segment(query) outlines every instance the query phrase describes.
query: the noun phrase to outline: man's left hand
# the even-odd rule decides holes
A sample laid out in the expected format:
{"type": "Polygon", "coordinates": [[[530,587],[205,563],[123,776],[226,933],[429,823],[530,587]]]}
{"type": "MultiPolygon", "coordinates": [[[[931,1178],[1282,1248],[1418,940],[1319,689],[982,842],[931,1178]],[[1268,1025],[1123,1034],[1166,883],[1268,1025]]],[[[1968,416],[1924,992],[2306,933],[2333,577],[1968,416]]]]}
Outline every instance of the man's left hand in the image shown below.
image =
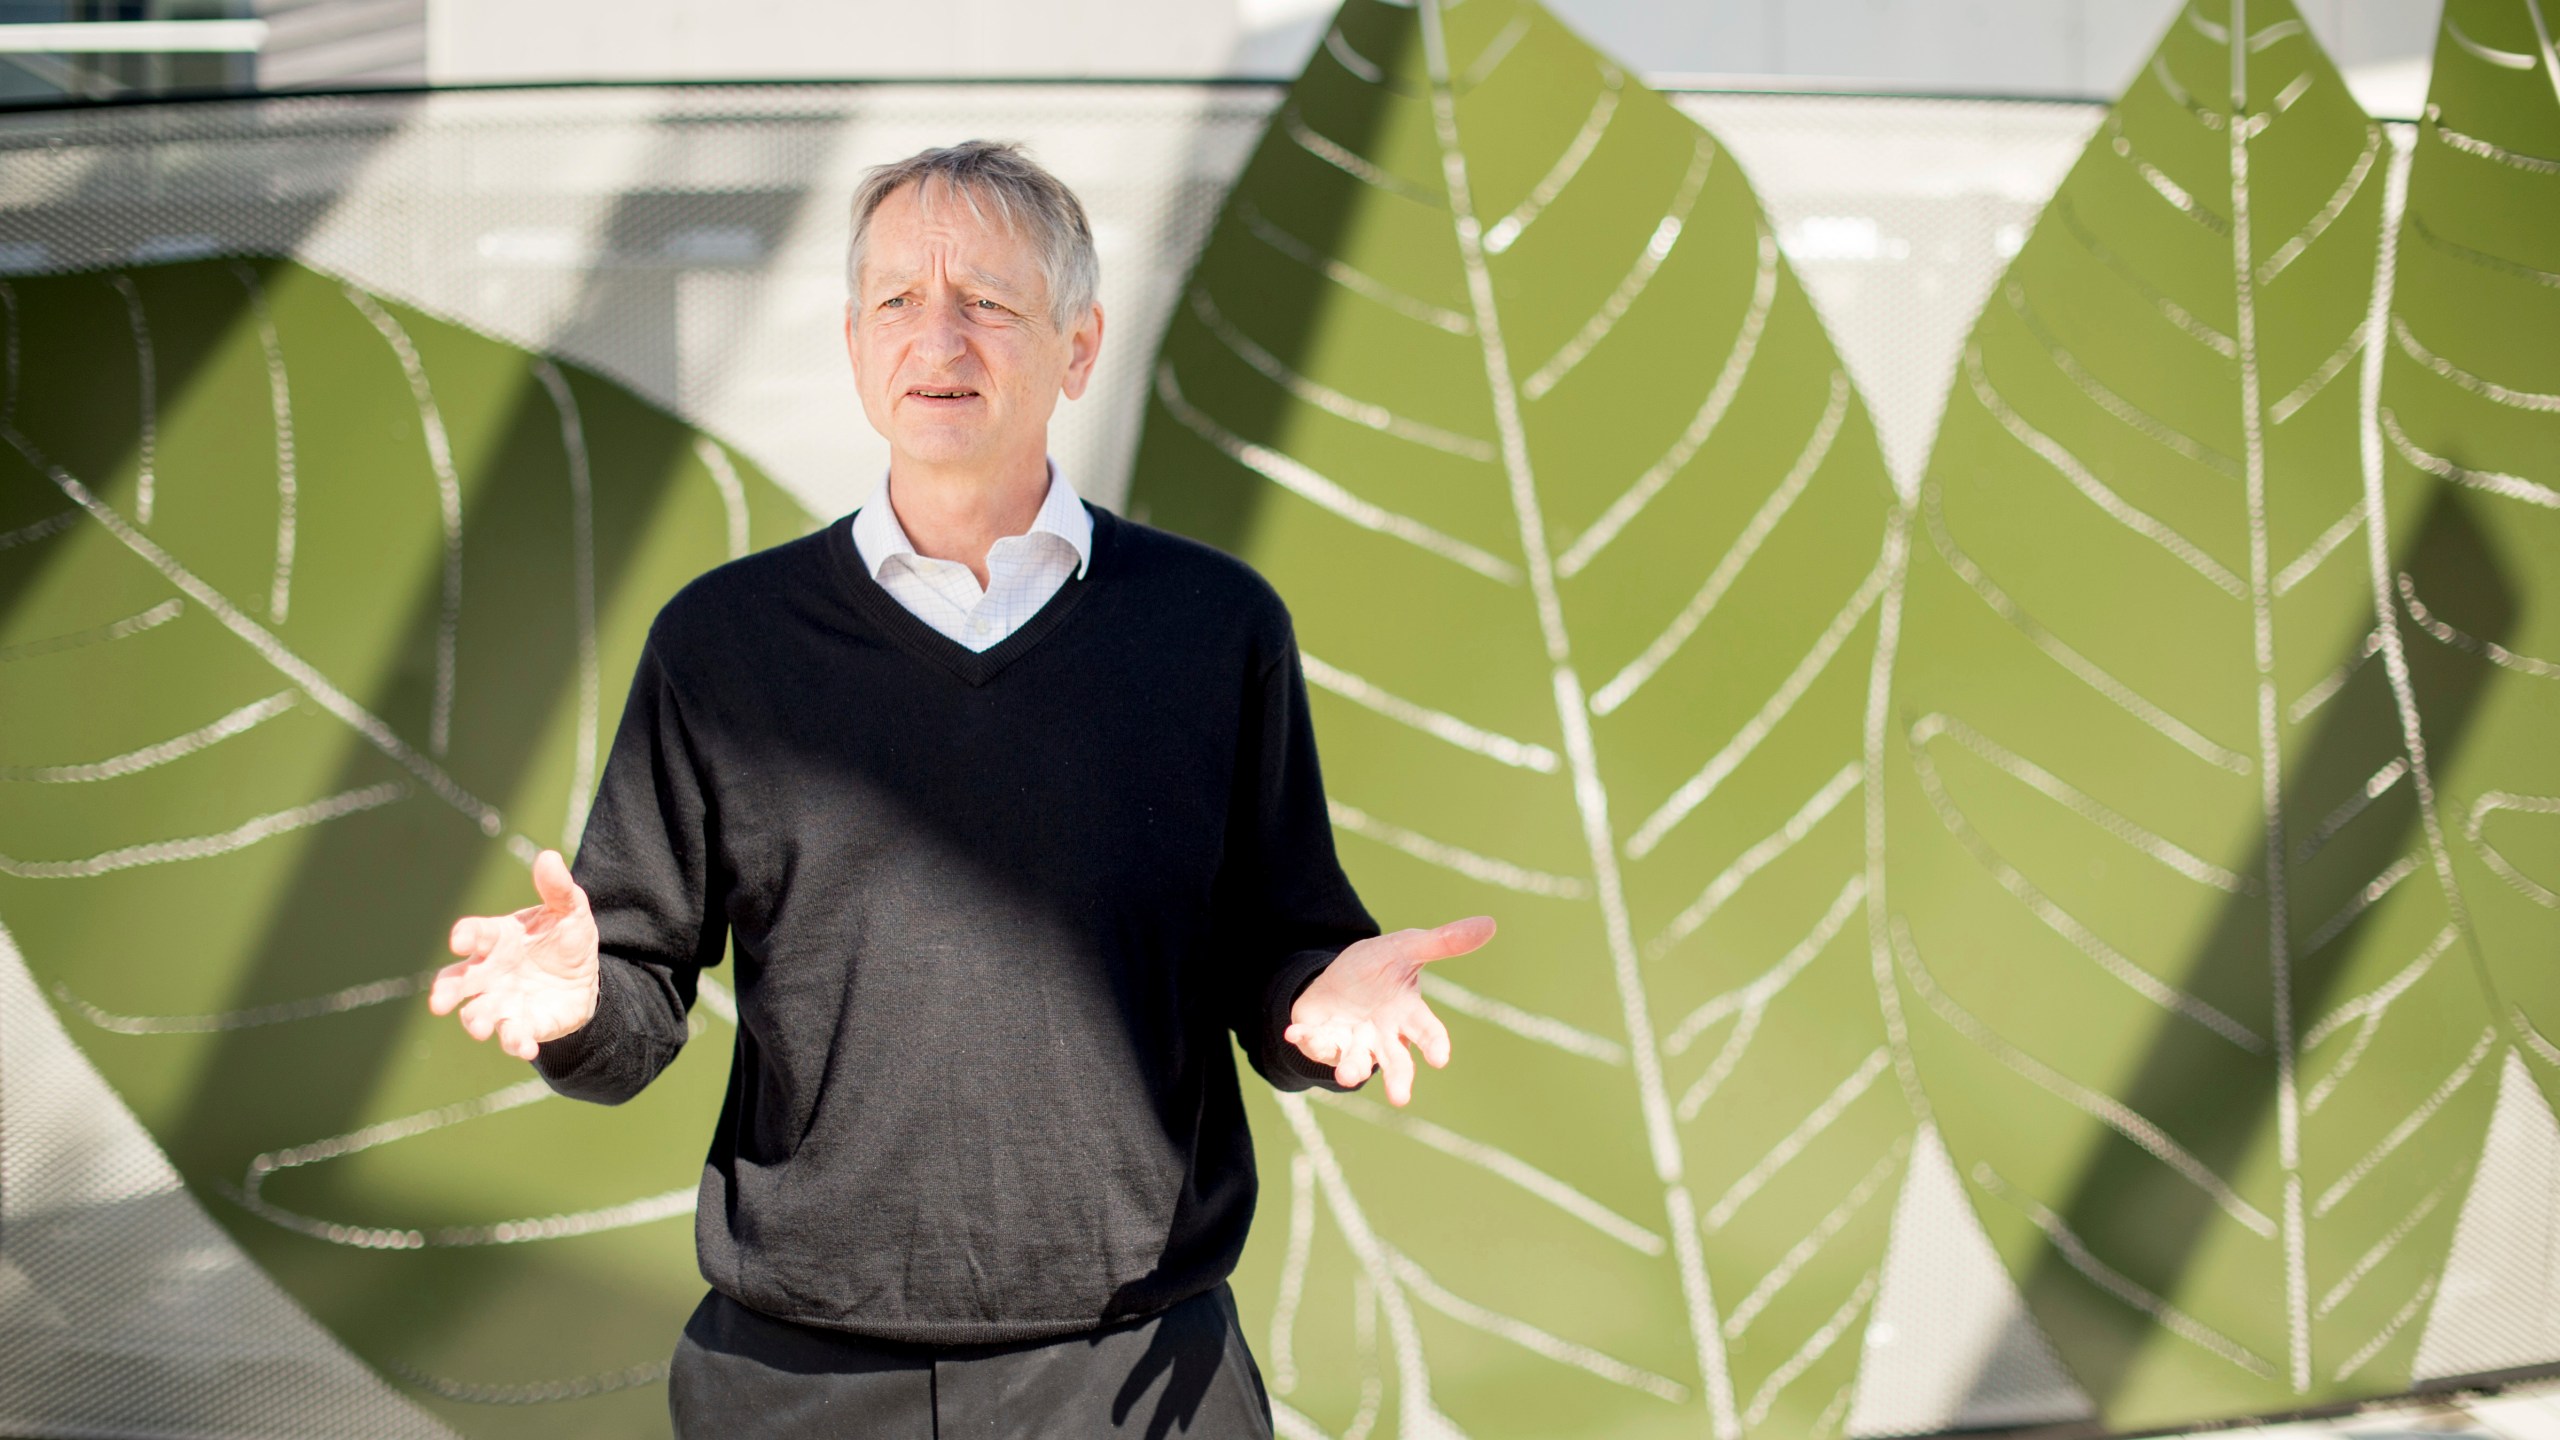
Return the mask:
{"type": "Polygon", "coordinates": [[[1417,1045],[1433,1068],[1446,1067],[1452,1049],[1448,1032],[1420,996],[1420,972],[1426,963],[1474,951],[1491,939],[1497,927],[1491,918],[1478,916],[1427,929],[1410,929],[1360,941],[1346,948],[1296,1000],[1283,1038],[1313,1061],[1333,1066],[1335,1082],[1347,1087],[1360,1085],[1375,1071],[1383,1071],[1389,1103],[1403,1107],[1411,1098],[1415,1069],[1406,1044],[1417,1045]]]}

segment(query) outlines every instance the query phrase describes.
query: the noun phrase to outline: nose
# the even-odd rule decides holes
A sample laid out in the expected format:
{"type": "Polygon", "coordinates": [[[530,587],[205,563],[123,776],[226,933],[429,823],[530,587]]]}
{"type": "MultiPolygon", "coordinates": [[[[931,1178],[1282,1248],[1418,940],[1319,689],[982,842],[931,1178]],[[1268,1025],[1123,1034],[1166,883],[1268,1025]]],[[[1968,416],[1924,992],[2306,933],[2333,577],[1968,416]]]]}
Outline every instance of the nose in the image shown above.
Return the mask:
{"type": "Polygon", "coordinates": [[[927,321],[914,343],[917,358],[937,366],[946,366],[961,359],[967,352],[965,320],[960,302],[945,300],[929,306],[927,321]]]}

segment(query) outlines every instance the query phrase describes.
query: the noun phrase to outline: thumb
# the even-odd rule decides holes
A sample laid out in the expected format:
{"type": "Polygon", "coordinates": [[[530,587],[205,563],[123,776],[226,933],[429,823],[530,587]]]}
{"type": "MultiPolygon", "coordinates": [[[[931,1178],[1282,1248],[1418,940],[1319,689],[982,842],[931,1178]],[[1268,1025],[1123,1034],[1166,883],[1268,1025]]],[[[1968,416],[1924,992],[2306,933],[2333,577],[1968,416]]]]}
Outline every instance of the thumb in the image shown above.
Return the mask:
{"type": "Polygon", "coordinates": [[[1490,941],[1496,932],[1496,922],[1489,916],[1476,916],[1447,923],[1432,929],[1413,932],[1405,948],[1406,958],[1424,962],[1447,958],[1472,952],[1490,941]]]}
{"type": "Polygon", "coordinates": [[[585,894],[575,883],[565,860],[557,850],[545,849],[537,856],[532,871],[534,884],[545,907],[560,913],[573,913],[585,906],[585,894]]]}

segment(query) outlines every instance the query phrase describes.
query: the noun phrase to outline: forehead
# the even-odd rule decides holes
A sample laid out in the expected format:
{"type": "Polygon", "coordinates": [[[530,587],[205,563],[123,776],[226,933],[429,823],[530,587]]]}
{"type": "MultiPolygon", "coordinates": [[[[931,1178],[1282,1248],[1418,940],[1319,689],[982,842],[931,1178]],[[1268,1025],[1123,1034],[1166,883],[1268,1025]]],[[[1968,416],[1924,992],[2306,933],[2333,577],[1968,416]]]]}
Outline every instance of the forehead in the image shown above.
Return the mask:
{"type": "Polygon", "coordinates": [[[864,281],[910,278],[932,270],[1028,293],[1046,289],[1039,250],[1021,225],[1008,222],[993,197],[960,189],[934,177],[893,190],[874,210],[865,237],[862,266],[864,281]]]}

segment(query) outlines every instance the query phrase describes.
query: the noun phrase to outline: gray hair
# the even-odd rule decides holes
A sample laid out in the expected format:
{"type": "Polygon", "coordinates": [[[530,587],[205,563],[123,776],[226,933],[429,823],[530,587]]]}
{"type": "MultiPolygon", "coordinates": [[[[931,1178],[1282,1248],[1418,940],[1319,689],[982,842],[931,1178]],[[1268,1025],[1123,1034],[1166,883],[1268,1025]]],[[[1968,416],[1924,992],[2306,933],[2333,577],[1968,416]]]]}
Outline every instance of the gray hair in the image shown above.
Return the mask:
{"type": "Polygon", "coordinates": [[[1019,144],[974,140],[946,148],[928,149],[906,159],[872,168],[854,192],[846,274],[849,295],[858,299],[861,268],[873,215],[891,194],[914,184],[918,204],[928,208],[940,198],[957,197],[983,225],[992,211],[996,223],[1026,235],[1037,252],[1049,295],[1052,321],[1061,330],[1070,329],[1094,303],[1100,272],[1091,227],[1081,203],[1059,179],[1030,159],[1019,144]]]}

